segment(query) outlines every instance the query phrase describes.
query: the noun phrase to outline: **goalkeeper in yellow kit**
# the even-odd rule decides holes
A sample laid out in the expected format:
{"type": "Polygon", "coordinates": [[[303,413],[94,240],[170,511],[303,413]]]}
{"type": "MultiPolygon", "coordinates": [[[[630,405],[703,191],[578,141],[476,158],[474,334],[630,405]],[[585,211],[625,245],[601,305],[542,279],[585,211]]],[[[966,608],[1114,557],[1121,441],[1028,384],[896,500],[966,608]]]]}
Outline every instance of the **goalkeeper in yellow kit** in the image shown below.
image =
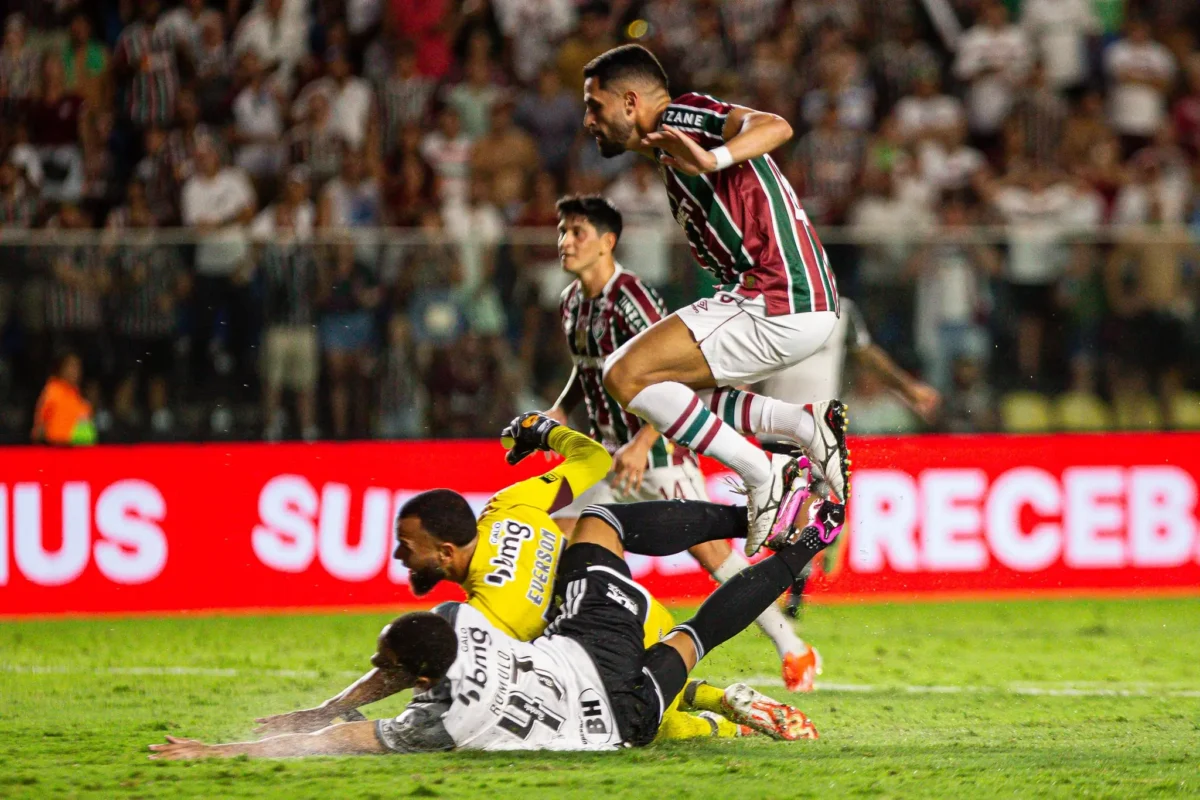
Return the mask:
{"type": "MultiPolygon", "coordinates": [[[[503,434],[509,463],[514,464],[536,449],[552,450],[565,457],[563,462],[547,473],[510,486],[492,497],[477,520],[464,497],[446,488],[427,491],[410,499],[396,516],[396,556],[410,569],[410,587],[420,596],[444,579],[460,584],[467,594],[467,603],[483,613],[493,625],[517,639],[529,641],[542,634],[554,605],[555,576],[566,539],[550,516],[609,473],[612,458],[601,444],[538,413],[521,415],[503,434]]],[[[663,716],[658,738],[732,737],[755,731],[780,739],[816,738],[816,732],[804,713],[766,697],[742,683],[723,691],[693,680],[663,716]],[[680,708],[701,712],[695,717],[680,708]]],[[[260,719],[262,734],[315,729],[334,720],[323,713],[321,707],[260,719]]],[[[644,623],[646,647],[656,643],[675,625],[670,613],[655,600],[644,623]]],[[[690,502],[696,514],[721,514],[745,527],[745,509],[690,502]]],[[[638,552],[637,545],[626,541],[627,552],[638,552]]],[[[670,503],[682,509],[682,500],[670,503]]]]}

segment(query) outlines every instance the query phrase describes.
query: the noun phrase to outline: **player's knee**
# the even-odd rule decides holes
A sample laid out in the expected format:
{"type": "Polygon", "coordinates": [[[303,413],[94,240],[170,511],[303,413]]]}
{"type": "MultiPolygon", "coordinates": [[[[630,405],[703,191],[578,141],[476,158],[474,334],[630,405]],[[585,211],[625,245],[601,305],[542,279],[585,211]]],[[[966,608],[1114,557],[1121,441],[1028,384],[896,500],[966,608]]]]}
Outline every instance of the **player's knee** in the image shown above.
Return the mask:
{"type": "Polygon", "coordinates": [[[623,406],[627,405],[646,385],[644,379],[629,358],[618,354],[616,357],[609,358],[604,367],[603,378],[605,389],[623,406]]]}

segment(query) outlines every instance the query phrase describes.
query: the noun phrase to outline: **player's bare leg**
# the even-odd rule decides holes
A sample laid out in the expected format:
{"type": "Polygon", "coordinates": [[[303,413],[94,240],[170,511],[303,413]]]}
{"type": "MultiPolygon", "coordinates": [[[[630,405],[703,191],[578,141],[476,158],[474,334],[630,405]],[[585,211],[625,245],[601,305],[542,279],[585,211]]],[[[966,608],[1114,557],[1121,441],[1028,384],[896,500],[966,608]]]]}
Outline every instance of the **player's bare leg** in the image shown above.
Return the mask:
{"type": "MultiPolygon", "coordinates": [[[[649,328],[612,355],[605,367],[604,378],[606,390],[625,408],[650,422],[667,438],[698,453],[708,455],[739,474],[745,484],[750,529],[746,551],[755,552],[768,537],[786,490],[781,473],[786,458],[778,457],[774,459],[709,411],[696,390],[714,390],[716,382],[704,355],[687,326],[673,314],[649,328]]],[[[815,431],[810,415],[808,428],[815,431]]]]}

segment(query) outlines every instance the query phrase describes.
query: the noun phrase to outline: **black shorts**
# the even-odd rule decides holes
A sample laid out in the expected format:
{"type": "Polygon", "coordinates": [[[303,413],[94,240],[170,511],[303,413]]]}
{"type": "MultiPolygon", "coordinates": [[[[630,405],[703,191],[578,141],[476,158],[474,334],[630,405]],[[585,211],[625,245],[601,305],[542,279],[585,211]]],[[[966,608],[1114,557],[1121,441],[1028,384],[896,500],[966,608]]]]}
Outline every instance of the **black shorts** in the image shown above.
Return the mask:
{"type": "Polygon", "coordinates": [[[581,543],[568,547],[559,565],[555,596],[555,610],[545,634],[567,636],[578,642],[590,656],[604,685],[623,741],[628,745],[639,746],[650,743],[655,737],[665,708],[683,687],[687,674],[683,659],[663,644],[649,652],[644,647],[644,625],[651,609],[651,596],[633,580],[625,560],[600,545],[581,543]]]}

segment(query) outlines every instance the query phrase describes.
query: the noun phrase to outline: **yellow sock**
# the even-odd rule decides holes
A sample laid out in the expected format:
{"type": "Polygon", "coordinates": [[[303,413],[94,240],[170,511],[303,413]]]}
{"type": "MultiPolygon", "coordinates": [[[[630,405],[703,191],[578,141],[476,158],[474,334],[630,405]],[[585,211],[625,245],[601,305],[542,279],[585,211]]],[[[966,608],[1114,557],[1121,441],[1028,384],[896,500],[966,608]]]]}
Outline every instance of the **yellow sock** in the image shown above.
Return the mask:
{"type": "Polygon", "coordinates": [[[676,696],[663,715],[656,739],[657,741],[668,740],[677,740],[697,738],[709,738],[720,734],[720,725],[708,719],[686,713],[678,709],[682,699],[682,693],[676,696]]]}
{"type": "Polygon", "coordinates": [[[679,702],[679,706],[687,710],[699,710],[708,711],[719,715],[723,713],[722,703],[724,695],[724,691],[699,680],[693,680],[688,683],[682,695],[683,699],[679,702]]]}
{"type": "Polygon", "coordinates": [[[706,712],[705,717],[715,723],[717,727],[715,734],[717,738],[734,738],[741,735],[741,730],[739,725],[713,712],[706,712]]]}

